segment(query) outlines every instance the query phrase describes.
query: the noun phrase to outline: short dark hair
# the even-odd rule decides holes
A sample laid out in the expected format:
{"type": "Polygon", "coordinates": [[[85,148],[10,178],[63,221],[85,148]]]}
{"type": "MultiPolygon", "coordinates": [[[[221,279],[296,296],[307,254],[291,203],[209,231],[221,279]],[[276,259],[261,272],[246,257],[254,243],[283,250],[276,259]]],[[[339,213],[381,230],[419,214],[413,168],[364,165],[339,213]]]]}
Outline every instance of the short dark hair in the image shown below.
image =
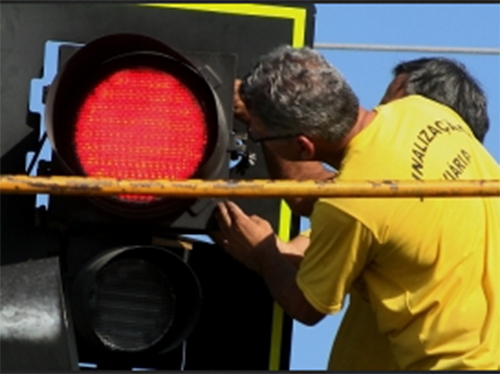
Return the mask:
{"type": "Polygon", "coordinates": [[[468,125],[476,138],[482,142],[489,128],[489,120],[487,112],[487,99],[478,82],[469,74],[464,65],[457,61],[441,57],[434,58],[423,58],[400,63],[393,68],[393,75],[407,74],[405,85],[407,94],[418,94],[438,102],[449,107],[459,114],[468,125]]]}
{"type": "Polygon", "coordinates": [[[319,136],[326,140],[336,141],[341,139],[349,132],[356,122],[359,109],[359,101],[355,94],[342,75],[318,52],[308,47],[296,48],[287,45],[276,48],[267,54],[261,56],[257,63],[245,76],[240,87],[240,95],[249,111],[260,119],[269,131],[277,134],[296,133],[319,136]]]}

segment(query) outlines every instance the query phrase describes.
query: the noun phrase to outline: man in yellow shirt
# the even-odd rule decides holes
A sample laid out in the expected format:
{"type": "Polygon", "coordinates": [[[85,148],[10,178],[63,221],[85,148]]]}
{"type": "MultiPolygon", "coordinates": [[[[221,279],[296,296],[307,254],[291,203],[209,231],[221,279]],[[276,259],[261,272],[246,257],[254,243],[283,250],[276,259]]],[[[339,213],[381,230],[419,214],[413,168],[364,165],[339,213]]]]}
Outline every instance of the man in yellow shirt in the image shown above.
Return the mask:
{"type": "MultiPolygon", "coordinates": [[[[478,140],[483,141],[489,126],[486,104],[487,100],[479,85],[462,64],[451,59],[435,57],[437,58],[421,58],[400,63],[393,68],[394,78],[387,89],[380,103],[385,103],[412,94],[418,94],[439,102],[455,110],[467,123],[478,140]]],[[[350,293],[350,302],[335,339],[328,367],[331,370],[393,370],[397,367],[387,338],[378,331],[375,316],[370,306],[353,287],[350,293]]],[[[288,162],[264,150],[269,173],[272,178],[305,179],[331,179],[335,173],[325,169],[320,162],[288,162]]],[[[294,213],[309,216],[317,199],[313,198],[293,198],[287,200],[294,213]]],[[[235,117],[248,125],[249,115],[239,95],[240,80],[235,85],[235,117]]],[[[308,243],[310,229],[292,240],[290,244],[305,248],[308,243]]],[[[303,254],[291,257],[297,267],[303,254]]],[[[265,142],[261,145],[265,148],[265,142]]]]}
{"type": "MultiPolygon", "coordinates": [[[[447,106],[460,115],[470,128],[475,137],[482,143],[489,128],[489,120],[487,112],[487,99],[478,82],[470,75],[465,66],[457,61],[441,57],[421,58],[398,63],[393,69],[393,79],[388,86],[379,104],[384,104],[408,95],[414,94],[423,96],[447,106]]],[[[292,162],[281,159],[266,150],[265,142],[262,142],[267,167],[271,178],[278,179],[309,179],[324,180],[333,178],[336,173],[324,168],[321,162],[312,161],[306,162],[292,162]]],[[[296,214],[307,216],[311,214],[316,198],[288,198],[287,202],[296,214]]],[[[235,85],[234,108],[235,118],[248,125],[250,120],[248,112],[239,94],[241,80],[236,80],[235,85]]]]}
{"type": "MultiPolygon", "coordinates": [[[[445,58],[437,57],[433,58],[422,58],[399,63],[393,69],[394,79],[389,85],[383,98],[381,104],[412,94],[418,94],[436,101],[449,107],[459,114],[469,126],[475,137],[482,142],[489,128],[489,121],[487,113],[487,99],[480,86],[463,65],[458,62],[445,58]]],[[[375,316],[369,304],[353,289],[350,293],[349,304],[336,336],[330,358],[329,370],[396,370],[397,366],[389,346],[387,338],[378,331],[375,316]]],[[[305,208],[312,210],[313,201],[310,208],[305,208]]],[[[324,179],[331,176],[325,175],[324,179]]]]}
{"type": "MultiPolygon", "coordinates": [[[[379,329],[388,339],[399,369],[498,369],[499,344],[498,327],[498,248],[500,241],[497,228],[500,222],[498,199],[365,199],[321,199],[315,204],[311,219],[312,225],[311,242],[297,271],[280,253],[286,252],[266,221],[245,215],[234,203],[220,204],[220,227],[225,240],[219,240],[230,254],[262,275],[274,297],[291,316],[307,324],[314,324],[326,314],[340,310],[345,295],[358,279],[362,280],[360,293],[374,309],[379,329]]],[[[284,48],[263,57],[262,61],[245,79],[242,89],[243,99],[251,114],[250,131],[254,138],[267,139],[269,149],[285,159],[296,161],[316,160],[328,163],[339,170],[339,180],[394,179],[498,179],[498,166],[472,134],[461,118],[448,108],[419,96],[410,96],[379,107],[370,112],[359,107],[357,99],[340,75],[318,54],[307,49],[296,50],[284,48]]]]}

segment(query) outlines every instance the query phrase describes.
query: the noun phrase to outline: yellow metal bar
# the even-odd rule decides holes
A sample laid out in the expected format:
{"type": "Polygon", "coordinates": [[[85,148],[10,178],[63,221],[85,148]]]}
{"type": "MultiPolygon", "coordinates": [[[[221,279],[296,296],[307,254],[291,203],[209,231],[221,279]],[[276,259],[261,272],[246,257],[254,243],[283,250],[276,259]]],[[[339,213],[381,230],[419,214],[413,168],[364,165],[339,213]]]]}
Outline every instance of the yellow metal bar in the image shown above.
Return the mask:
{"type": "Polygon", "coordinates": [[[328,181],[262,180],[199,180],[195,179],[183,180],[120,180],[108,178],[98,178],[71,176],[33,177],[22,175],[0,175],[0,192],[4,194],[36,194],[40,193],[56,195],[77,195],[98,196],[128,194],[142,194],[181,198],[206,197],[236,197],[251,198],[274,197],[428,197],[468,197],[475,196],[488,197],[500,197],[500,180],[415,181],[328,181]]]}

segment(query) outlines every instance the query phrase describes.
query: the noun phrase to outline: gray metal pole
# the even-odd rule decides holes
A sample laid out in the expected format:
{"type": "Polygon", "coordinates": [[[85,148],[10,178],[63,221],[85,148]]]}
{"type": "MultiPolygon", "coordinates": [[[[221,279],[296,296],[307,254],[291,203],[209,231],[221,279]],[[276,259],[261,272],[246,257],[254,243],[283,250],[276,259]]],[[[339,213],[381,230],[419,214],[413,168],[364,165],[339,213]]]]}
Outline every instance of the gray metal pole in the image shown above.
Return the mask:
{"type": "Polygon", "coordinates": [[[355,44],[333,43],[323,43],[319,42],[314,44],[314,49],[335,50],[382,51],[405,52],[414,52],[437,53],[446,53],[469,54],[500,55],[500,48],[484,48],[462,47],[443,47],[421,46],[388,45],[368,44],[355,44]]]}

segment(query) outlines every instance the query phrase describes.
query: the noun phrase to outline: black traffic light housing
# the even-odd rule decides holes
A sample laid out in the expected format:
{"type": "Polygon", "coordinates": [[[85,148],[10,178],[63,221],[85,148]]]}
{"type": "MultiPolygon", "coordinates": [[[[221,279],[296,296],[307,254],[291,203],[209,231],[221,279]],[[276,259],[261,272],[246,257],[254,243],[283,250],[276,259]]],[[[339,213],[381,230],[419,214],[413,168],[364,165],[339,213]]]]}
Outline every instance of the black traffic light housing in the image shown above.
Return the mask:
{"type": "MultiPolygon", "coordinates": [[[[127,253],[169,251],[164,257],[176,256],[190,269],[182,273],[193,275],[191,282],[200,286],[202,299],[197,323],[182,344],[169,350],[168,345],[154,344],[141,353],[112,351],[87,337],[89,325],[75,328],[79,362],[95,363],[97,369],[127,370],[133,367],[157,369],[218,370],[288,370],[290,350],[291,320],[279,312],[260,278],[212,244],[195,242],[188,251],[178,246],[177,233],[204,233],[213,202],[208,199],[200,199],[177,217],[159,215],[153,210],[150,216],[134,217],[118,214],[102,201],[91,203],[86,197],[51,196],[47,210],[35,209],[35,195],[4,195],[0,204],[2,266],[55,256],[59,259],[69,317],[76,317],[75,325],[84,323],[77,314],[83,310],[80,297],[93,281],[87,279],[88,284],[80,279],[90,265],[111,251],[122,250],[127,253]],[[82,310],[75,311],[75,302],[82,310]]],[[[219,99],[229,136],[225,157],[237,147],[231,133],[245,133],[245,125],[232,120],[233,79],[247,72],[258,56],[281,44],[312,45],[314,25],[314,6],[310,4],[201,4],[195,3],[177,4],[163,3],[151,4],[10,3],[1,5],[2,58],[1,167],[3,174],[23,174],[31,166],[38,167],[39,175],[72,175],[76,172],[58,138],[59,124],[53,137],[58,153],[44,163],[44,154],[37,155],[37,149],[44,140],[39,130],[43,113],[27,109],[26,101],[31,101],[30,81],[54,86],[49,65],[41,52],[45,46],[59,45],[57,72],[63,74],[61,67],[94,41],[116,34],[136,35],[156,41],[147,44],[150,53],[168,55],[189,67],[189,61],[206,81],[219,99]],[[26,154],[35,153],[32,159],[26,154]]],[[[236,199],[243,209],[268,219],[276,230],[286,234],[290,231],[278,199],[236,199]]],[[[223,178],[240,179],[266,178],[267,174],[260,148],[252,143],[246,145],[257,154],[257,163],[242,175],[222,161],[223,168],[213,172],[223,178]]],[[[25,366],[26,370],[44,370],[45,366],[25,366]]],[[[122,50],[120,54],[143,53],[122,50]]],[[[115,270],[115,266],[105,269],[105,274],[115,270]]],[[[184,276],[169,271],[170,277],[184,276]]]]}
{"type": "MultiPolygon", "coordinates": [[[[205,179],[228,179],[230,148],[232,137],[232,85],[235,76],[236,56],[204,52],[193,55],[205,75],[187,57],[155,39],[137,34],[113,34],[104,36],[74,49],[50,85],[45,101],[45,127],[54,151],[50,173],[54,175],[84,175],[136,179],[155,179],[159,174],[144,175],[147,164],[166,169],[160,178],[174,179],[178,176],[171,173],[183,168],[190,155],[190,132],[199,132],[204,143],[195,166],[182,177],[205,179]],[[134,164],[123,172],[123,157],[134,164]],[[219,98],[217,88],[226,87],[226,97],[219,98]],[[158,119],[155,128],[151,126],[150,112],[158,119]],[[155,95],[145,98],[150,84],[155,95]],[[91,153],[87,161],[81,157],[89,148],[91,153]],[[170,161],[164,151],[174,153],[175,158],[170,161]],[[187,138],[187,148],[176,149],[187,138]],[[109,87],[102,93],[97,91],[107,83],[109,87]],[[93,175],[95,164],[100,168],[93,175]],[[213,60],[220,62],[212,67],[213,60]],[[98,137],[102,132],[107,137],[98,137]],[[137,120],[130,119],[137,114],[137,120]]],[[[66,269],[74,279],[74,284],[68,288],[78,337],[95,349],[95,354],[108,355],[121,362],[132,362],[175,350],[189,335],[198,321],[203,293],[196,275],[180,253],[148,245],[140,236],[159,232],[165,235],[175,232],[175,222],[185,232],[203,232],[215,200],[157,198],[151,195],[137,201],[135,196],[88,198],[93,204],[85,204],[84,199],[53,196],[47,210],[47,220],[63,222],[74,227],[88,225],[105,236],[110,237],[110,225],[122,230],[128,229],[138,232],[129,241],[138,245],[95,250],[100,247],[98,240],[91,243],[92,250],[79,250],[80,264],[86,261],[85,265],[66,269]]]]}

